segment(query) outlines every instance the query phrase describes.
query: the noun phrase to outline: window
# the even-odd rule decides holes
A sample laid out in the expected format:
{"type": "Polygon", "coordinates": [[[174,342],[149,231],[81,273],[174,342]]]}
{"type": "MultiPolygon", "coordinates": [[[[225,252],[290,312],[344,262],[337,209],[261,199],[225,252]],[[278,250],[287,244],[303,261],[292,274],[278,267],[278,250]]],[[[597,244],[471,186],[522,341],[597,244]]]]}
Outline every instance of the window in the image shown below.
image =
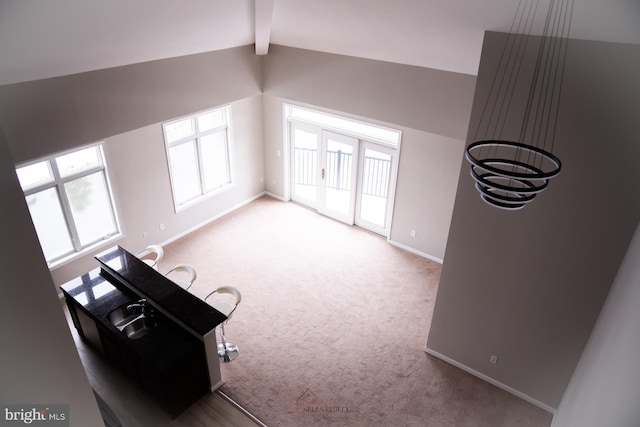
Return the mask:
{"type": "Polygon", "coordinates": [[[74,254],[82,252],[119,234],[119,228],[114,204],[109,185],[102,146],[98,144],[36,162],[20,166],[16,170],[45,258],[50,266],[74,254]]]}
{"type": "Polygon", "coordinates": [[[227,106],[179,119],[163,124],[163,128],[174,200],[176,211],[180,210],[227,188],[232,184],[231,173],[231,159],[229,137],[230,108],[227,106]]]}
{"type": "Polygon", "coordinates": [[[341,117],[322,112],[285,104],[285,115],[292,120],[303,122],[312,123],[327,129],[369,140],[379,144],[388,146],[395,149],[399,147],[401,136],[401,132],[397,130],[355,120],[341,117]]]}

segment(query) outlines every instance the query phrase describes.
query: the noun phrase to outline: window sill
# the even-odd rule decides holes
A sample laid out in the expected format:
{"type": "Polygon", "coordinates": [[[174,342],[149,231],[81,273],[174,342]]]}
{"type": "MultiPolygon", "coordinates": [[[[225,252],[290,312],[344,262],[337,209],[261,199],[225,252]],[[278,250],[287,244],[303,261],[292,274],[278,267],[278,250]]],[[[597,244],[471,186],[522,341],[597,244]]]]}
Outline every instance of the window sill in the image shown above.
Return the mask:
{"type": "Polygon", "coordinates": [[[92,245],[83,250],[84,251],[74,253],[68,256],[63,258],[47,264],[50,271],[54,270],[88,255],[88,254],[97,250],[105,249],[106,247],[111,246],[118,240],[124,236],[120,233],[98,243],[92,245]]]}
{"type": "Polygon", "coordinates": [[[223,193],[232,189],[235,188],[236,184],[232,182],[211,192],[208,193],[181,205],[174,205],[175,212],[179,213],[185,210],[223,193]]]}

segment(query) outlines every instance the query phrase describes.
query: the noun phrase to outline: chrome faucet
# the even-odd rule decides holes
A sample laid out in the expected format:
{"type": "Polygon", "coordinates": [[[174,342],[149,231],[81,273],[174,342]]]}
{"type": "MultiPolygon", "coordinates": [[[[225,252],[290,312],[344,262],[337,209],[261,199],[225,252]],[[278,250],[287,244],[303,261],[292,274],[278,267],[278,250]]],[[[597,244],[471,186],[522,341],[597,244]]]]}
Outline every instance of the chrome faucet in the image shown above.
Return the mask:
{"type": "Polygon", "coordinates": [[[129,310],[130,310],[135,307],[141,307],[143,311],[143,314],[147,309],[147,300],[143,298],[143,299],[138,300],[136,303],[129,304],[126,309],[129,310]]]}

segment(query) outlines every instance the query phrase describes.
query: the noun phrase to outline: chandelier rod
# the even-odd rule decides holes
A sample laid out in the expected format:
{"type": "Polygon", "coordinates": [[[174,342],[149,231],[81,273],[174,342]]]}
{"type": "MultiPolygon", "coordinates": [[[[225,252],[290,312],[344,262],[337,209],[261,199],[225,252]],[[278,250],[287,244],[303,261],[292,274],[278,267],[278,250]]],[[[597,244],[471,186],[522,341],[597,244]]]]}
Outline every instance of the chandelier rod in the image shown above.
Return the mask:
{"type": "Polygon", "coordinates": [[[556,56],[550,59],[552,53],[556,54],[556,48],[559,40],[565,41],[564,29],[568,18],[570,27],[571,15],[565,11],[562,23],[562,27],[560,31],[560,20],[561,8],[568,9],[569,2],[573,5],[573,1],[569,0],[556,7],[557,1],[552,0],[547,15],[544,30],[537,56],[534,71],[533,82],[530,89],[519,140],[523,142],[527,140],[527,134],[530,134],[530,144],[544,149],[549,139],[552,148],[555,137],[555,130],[547,140],[547,130],[542,138],[542,129],[546,120],[546,129],[551,125],[551,116],[555,106],[555,118],[552,122],[557,122],[558,109],[560,96],[556,97],[558,101],[554,101],[554,93],[557,78],[560,92],[562,87],[562,75],[566,58],[566,53],[563,62],[562,67],[558,64],[561,51],[562,42],[556,56]],[[547,104],[547,96],[551,92],[551,100],[547,104]],[[549,82],[553,73],[553,85],[549,82]],[[555,12],[555,19],[551,18],[555,12]]]}
{"type": "MultiPolygon", "coordinates": [[[[504,65],[505,57],[508,63],[513,51],[513,46],[515,43],[514,39],[522,36],[515,33],[515,29],[520,28],[525,12],[519,9],[525,9],[530,0],[520,0],[509,31],[507,40],[503,47],[498,63],[497,71],[493,76],[492,82],[489,89],[488,95],[485,100],[481,114],[474,135],[473,140],[477,140],[483,123],[486,123],[485,133],[483,139],[488,139],[490,127],[494,116],[498,95],[496,95],[496,101],[491,109],[488,119],[485,122],[485,116],[487,112],[492,96],[495,92],[494,88],[498,82],[498,78],[501,74],[499,85],[502,86],[508,66],[504,65]],[[507,50],[509,50],[509,54],[507,56],[507,50]]],[[[534,0],[536,11],[539,0],[534,0]]],[[[532,26],[533,20],[530,20],[529,25],[532,26]]],[[[531,13],[531,9],[529,9],[529,14],[531,13]]]]}

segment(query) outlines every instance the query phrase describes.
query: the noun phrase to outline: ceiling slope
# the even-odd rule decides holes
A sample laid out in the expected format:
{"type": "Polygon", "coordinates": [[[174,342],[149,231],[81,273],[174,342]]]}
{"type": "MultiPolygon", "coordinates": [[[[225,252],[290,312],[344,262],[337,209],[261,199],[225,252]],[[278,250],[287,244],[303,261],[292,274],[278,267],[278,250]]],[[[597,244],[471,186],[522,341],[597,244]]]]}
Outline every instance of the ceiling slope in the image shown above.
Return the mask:
{"type": "MultiPolygon", "coordinates": [[[[172,0],[0,0],[0,84],[20,82],[246,45],[256,44],[256,54],[267,54],[270,43],[299,48],[405,64],[473,75],[477,73],[484,31],[509,31],[519,0],[191,0],[178,1],[172,0]]],[[[571,33],[572,38],[640,44],[640,0],[576,0],[571,33]]],[[[546,10],[547,0],[541,0],[540,13],[546,10]]]]}

